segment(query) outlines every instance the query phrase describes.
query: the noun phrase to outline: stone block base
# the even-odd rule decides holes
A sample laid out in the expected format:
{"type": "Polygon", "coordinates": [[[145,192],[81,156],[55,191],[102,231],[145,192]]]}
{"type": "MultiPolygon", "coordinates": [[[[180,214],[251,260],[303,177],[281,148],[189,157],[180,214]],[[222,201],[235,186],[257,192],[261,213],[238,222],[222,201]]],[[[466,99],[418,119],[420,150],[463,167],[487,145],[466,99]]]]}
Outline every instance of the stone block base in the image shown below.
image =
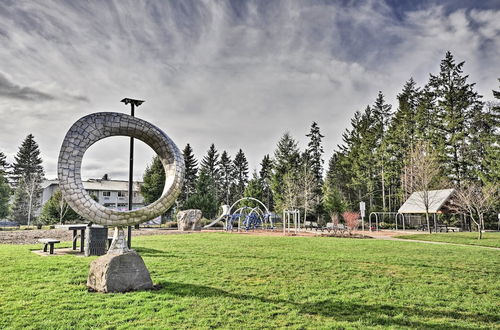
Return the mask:
{"type": "Polygon", "coordinates": [[[108,254],[100,257],[91,263],[87,283],[89,290],[100,292],[120,292],[148,290],[153,288],[153,284],[149,273],[142,258],[134,251],[131,250],[122,254],[108,254]]]}

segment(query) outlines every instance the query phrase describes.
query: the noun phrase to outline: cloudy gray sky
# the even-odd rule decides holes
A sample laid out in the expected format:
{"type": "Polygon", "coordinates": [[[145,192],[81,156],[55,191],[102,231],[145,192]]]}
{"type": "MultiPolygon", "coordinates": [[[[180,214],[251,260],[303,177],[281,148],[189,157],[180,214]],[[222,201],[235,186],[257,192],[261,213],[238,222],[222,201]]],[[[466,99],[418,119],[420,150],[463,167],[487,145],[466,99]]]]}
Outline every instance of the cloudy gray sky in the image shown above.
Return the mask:
{"type": "MultiPolygon", "coordinates": [[[[244,150],[252,168],[257,167],[264,154],[273,152],[277,141],[284,131],[289,131],[304,146],[311,121],[317,121],[325,137],[326,159],[330,156],[354,112],[373,102],[380,89],[390,103],[396,105],[396,96],[405,81],[412,77],[421,85],[426,83],[429,73],[436,73],[446,50],[450,50],[459,61],[466,61],[465,70],[487,101],[492,98],[491,89],[498,89],[497,79],[500,75],[500,0],[400,1],[218,1],[214,0],[188,1],[13,1],[4,0],[0,4],[0,149],[12,161],[20,143],[28,133],[33,133],[42,151],[46,173],[49,178],[55,177],[58,151],[66,131],[75,120],[88,113],[102,111],[129,112],[119,101],[125,96],[147,100],[137,111],[137,115],[159,126],[182,148],[190,142],[198,159],[203,156],[211,143],[234,154],[240,147],[244,150]]],[[[108,172],[114,178],[126,178],[127,168],[128,139],[123,136],[101,140],[88,151],[83,162],[83,177],[99,177],[108,172]]],[[[144,144],[138,143],[135,177],[139,178],[153,154],[144,144]]]]}

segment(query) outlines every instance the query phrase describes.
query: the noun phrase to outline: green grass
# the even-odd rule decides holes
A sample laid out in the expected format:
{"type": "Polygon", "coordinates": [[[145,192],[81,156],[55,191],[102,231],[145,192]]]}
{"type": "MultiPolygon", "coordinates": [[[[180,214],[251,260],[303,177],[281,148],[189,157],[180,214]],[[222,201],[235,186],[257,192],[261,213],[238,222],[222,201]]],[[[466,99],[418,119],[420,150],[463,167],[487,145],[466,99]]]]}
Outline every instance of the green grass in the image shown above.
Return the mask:
{"type": "Polygon", "coordinates": [[[500,248],[500,232],[489,232],[483,233],[483,238],[480,240],[477,239],[479,233],[475,232],[459,232],[457,233],[443,233],[427,234],[407,235],[397,236],[397,238],[412,239],[429,241],[453,243],[458,244],[477,245],[482,246],[495,247],[500,248]]]}
{"type": "Polygon", "coordinates": [[[500,323],[500,251],[458,246],[434,245],[408,242],[317,237],[263,237],[218,233],[136,237],[133,243],[143,257],[155,283],[162,285],[161,290],[120,294],[87,293],[85,285],[89,264],[95,259],[71,256],[41,257],[28,251],[41,246],[0,245],[0,328],[171,328],[274,328],[278,327],[305,328],[414,328],[458,329],[498,328],[500,323]]]}

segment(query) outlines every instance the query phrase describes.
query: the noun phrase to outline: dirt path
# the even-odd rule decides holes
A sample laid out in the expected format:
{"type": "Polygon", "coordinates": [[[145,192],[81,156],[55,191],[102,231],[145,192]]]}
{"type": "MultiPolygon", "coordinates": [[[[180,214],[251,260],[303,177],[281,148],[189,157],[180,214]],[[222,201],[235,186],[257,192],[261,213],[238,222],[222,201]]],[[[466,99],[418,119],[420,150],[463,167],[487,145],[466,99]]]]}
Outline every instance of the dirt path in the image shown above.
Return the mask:
{"type": "MultiPolygon", "coordinates": [[[[63,241],[72,241],[72,231],[65,229],[51,229],[49,230],[22,230],[4,231],[0,231],[0,244],[36,244],[40,238],[51,238],[63,241]]],[[[177,230],[155,229],[146,228],[132,231],[132,236],[160,235],[175,234],[186,234],[190,232],[178,232],[177,230]]],[[[108,235],[112,236],[112,230],[108,235]]]]}

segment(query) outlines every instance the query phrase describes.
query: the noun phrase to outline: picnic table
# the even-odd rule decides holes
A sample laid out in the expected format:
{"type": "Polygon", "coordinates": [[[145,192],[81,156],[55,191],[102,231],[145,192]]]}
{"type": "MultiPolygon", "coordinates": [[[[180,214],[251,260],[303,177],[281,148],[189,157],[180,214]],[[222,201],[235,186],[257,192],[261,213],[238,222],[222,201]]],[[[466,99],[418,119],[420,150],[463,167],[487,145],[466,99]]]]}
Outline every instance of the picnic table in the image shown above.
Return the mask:
{"type": "Polygon", "coordinates": [[[87,225],[72,225],[74,226],[69,226],[69,228],[68,229],[73,231],[73,235],[72,242],[73,242],[72,247],[73,250],[76,250],[77,246],[78,231],[80,231],[80,252],[84,252],[85,236],[85,230],[87,229],[87,225]]]}

